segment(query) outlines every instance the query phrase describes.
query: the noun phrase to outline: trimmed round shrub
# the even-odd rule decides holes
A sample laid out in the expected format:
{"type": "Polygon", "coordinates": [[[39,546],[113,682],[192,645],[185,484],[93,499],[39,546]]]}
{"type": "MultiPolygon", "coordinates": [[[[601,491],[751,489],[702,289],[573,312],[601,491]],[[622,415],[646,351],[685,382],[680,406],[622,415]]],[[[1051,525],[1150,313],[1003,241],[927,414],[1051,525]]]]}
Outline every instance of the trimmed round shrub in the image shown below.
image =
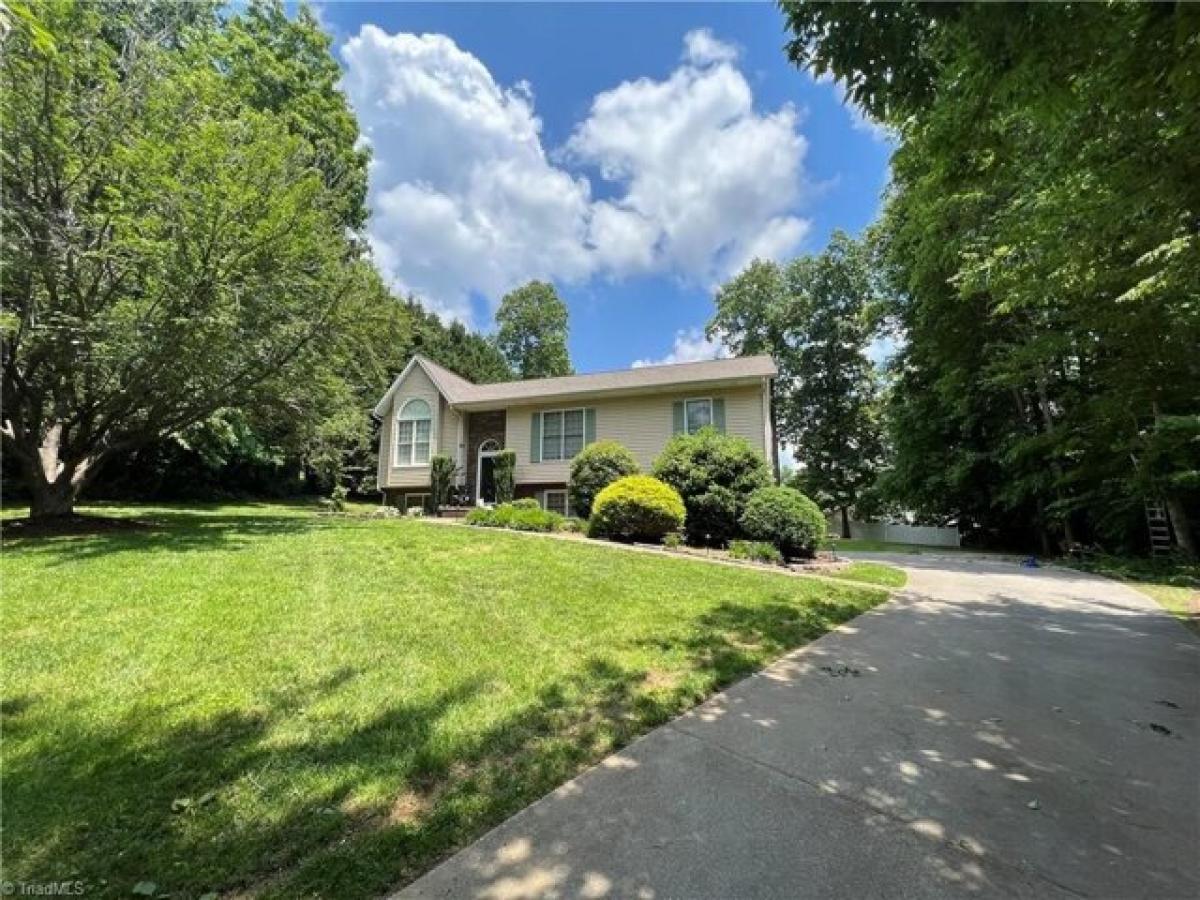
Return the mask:
{"type": "Polygon", "coordinates": [[[684,501],[687,513],[686,535],[689,543],[697,545],[721,546],[740,534],[739,520],[749,497],[756,490],[771,484],[771,475],[765,458],[746,439],[722,433],[712,428],[705,428],[692,435],[679,434],[672,438],[656,461],[653,474],[677,490],[684,501]]]}
{"type": "Polygon", "coordinates": [[[572,460],[568,488],[572,512],[584,518],[589,517],[596,497],[605,487],[622,477],[639,473],[639,467],[633,455],[624,445],[612,440],[603,440],[588,445],[572,460]]]}
{"type": "Polygon", "coordinates": [[[751,539],[771,543],[786,557],[811,557],[820,545],[827,528],[825,517],[813,501],[795,489],[786,487],[765,487],[756,491],[750,496],[740,520],[741,528],[751,539]]]}
{"type": "Polygon", "coordinates": [[[633,475],[621,478],[604,488],[596,497],[589,523],[589,535],[620,540],[638,540],[658,542],[667,534],[683,527],[686,513],[683,501],[675,490],[658,479],[643,475],[633,475]]]}

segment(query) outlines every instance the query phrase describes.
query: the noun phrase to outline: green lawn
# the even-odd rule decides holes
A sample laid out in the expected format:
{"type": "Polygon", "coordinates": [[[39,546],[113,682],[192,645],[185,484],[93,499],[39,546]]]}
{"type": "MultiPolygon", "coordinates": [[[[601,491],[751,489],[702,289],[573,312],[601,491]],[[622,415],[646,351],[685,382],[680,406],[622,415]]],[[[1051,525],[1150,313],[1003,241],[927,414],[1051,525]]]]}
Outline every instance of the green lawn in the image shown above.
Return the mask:
{"type": "Polygon", "coordinates": [[[829,577],[884,586],[890,588],[896,588],[903,587],[908,579],[904,571],[895,567],[879,563],[860,561],[853,561],[845,568],[838,570],[831,570],[825,573],[829,577]]]}
{"type": "Polygon", "coordinates": [[[1200,593],[1200,588],[1188,588],[1175,585],[1156,583],[1135,583],[1136,588],[1154,599],[1165,609],[1170,612],[1198,636],[1200,636],[1200,613],[1194,600],[1200,593]]]}
{"type": "Polygon", "coordinates": [[[618,746],[726,684],[885,599],[884,591],[555,540],[412,521],[322,517],[294,505],[140,509],[119,511],[150,522],[150,528],[86,536],[7,540],[0,562],[3,596],[3,879],[14,881],[86,880],[89,896],[127,897],[139,881],[177,898],[215,892],[271,896],[368,897],[397,886],[618,746]]]}
{"type": "Polygon", "coordinates": [[[1081,560],[1067,561],[1067,565],[1085,571],[1092,572],[1126,582],[1151,597],[1180,620],[1200,637],[1200,618],[1192,598],[1200,594],[1200,562],[1179,558],[1159,559],[1113,556],[1100,554],[1081,560]]]}

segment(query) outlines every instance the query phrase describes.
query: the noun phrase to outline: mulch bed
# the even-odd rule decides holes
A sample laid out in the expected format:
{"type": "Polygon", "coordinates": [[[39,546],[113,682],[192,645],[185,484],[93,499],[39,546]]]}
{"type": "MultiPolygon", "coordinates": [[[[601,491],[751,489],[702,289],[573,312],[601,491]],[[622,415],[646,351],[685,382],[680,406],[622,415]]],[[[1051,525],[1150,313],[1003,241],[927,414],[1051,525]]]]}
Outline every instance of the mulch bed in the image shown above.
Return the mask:
{"type": "Polygon", "coordinates": [[[697,557],[735,563],[770,570],[785,568],[799,572],[815,574],[843,569],[850,565],[850,561],[845,559],[836,559],[827,551],[821,551],[811,560],[791,560],[783,566],[752,560],[733,558],[727,550],[712,548],[701,548],[682,546],[671,548],[655,544],[636,544],[639,546],[660,551],[669,554],[693,558],[697,557]]]}

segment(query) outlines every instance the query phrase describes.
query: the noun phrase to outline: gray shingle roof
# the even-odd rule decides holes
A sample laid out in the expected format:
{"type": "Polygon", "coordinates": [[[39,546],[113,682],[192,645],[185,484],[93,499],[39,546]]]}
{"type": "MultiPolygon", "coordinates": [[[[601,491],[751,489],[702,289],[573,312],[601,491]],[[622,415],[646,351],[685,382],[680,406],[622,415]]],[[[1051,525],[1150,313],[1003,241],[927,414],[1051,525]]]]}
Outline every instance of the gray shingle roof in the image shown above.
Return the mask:
{"type": "Polygon", "coordinates": [[[727,359],[653,366],[580,375],[476,385],[422,356],[417,358],[452,405],[467,405],[535,403],[543,399],[558,399],[570,396],[609,392],[637,392],[669,388],[673,386],[735,381],[752,381],[778,374],[771,356],[761,355],[727,359]]]}

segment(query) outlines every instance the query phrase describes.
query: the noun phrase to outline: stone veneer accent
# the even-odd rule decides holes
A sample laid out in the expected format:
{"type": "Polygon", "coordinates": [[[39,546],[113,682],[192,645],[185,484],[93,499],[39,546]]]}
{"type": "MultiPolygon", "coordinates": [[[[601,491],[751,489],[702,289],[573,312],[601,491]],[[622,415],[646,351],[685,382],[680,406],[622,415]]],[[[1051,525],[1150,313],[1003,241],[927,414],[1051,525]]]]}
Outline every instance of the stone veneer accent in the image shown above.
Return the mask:
{"type": "Polygon", "coordinates": [[[483,442],[490,439],[496,441],[501,450],[505,448],[506,413],[503,409],[496,411],[465,413],[467,417],[466,438],[467,446],[465,478],[470,501],[474,502],[476,495],[476,485],[478,450],[483,442]]]}

